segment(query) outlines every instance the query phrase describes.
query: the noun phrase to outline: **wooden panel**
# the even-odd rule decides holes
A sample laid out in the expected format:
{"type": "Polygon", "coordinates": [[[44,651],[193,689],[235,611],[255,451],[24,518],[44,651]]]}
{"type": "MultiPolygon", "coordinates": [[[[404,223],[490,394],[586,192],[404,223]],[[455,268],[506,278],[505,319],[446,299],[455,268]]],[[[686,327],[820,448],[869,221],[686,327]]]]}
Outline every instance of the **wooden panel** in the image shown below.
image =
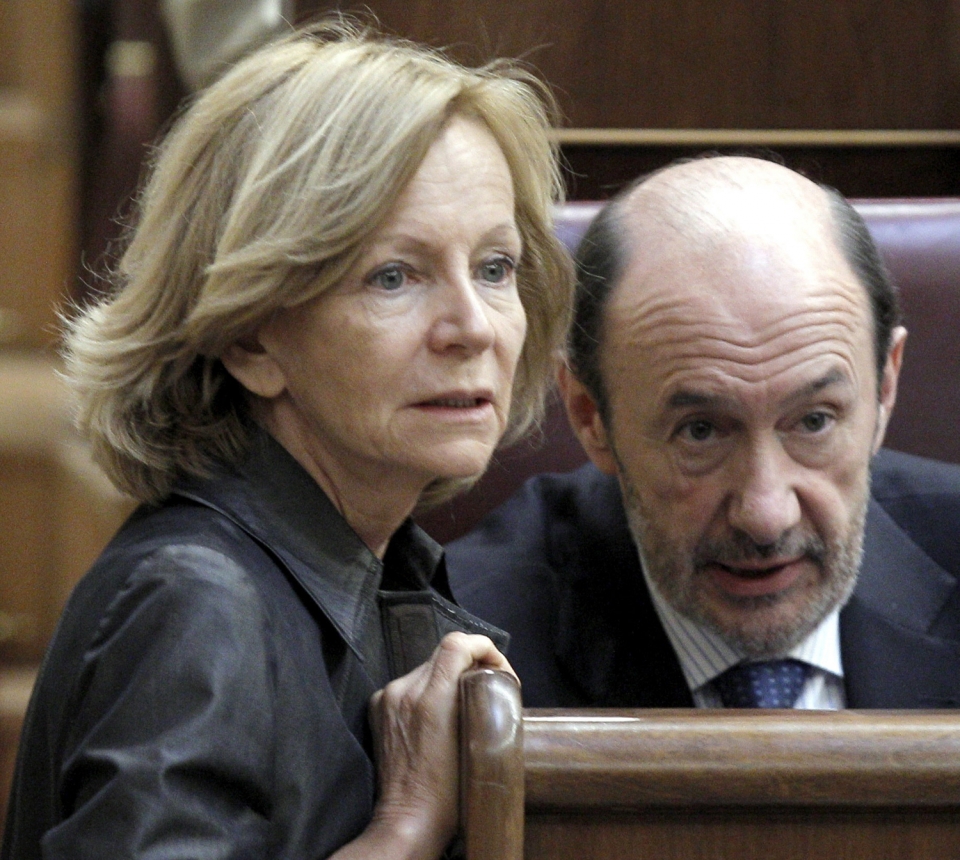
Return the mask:
{"type": "Polygon", "coordinates": [[[568,145],[563,147],[569,196],[578,200],[607,199],[629,181],[678,159],[693,157],[705,151],[727,154],[743,154],[771,157],[816,181],[828,184],[849,197],[960,196],[960,146],[891,147],[817,147],[667,146],[661,145],[635,146],[568,145]]]}
{"type": "Polygon", "coordinates": [[[748,710],[526,710],[517,715],[515,685],[499,683],[497,671],[468,672],[461,685],[462,776],[486,775],[466,790],[491,799],[500,814],[482,816],[469,811],[463,818],[468,860],[491,857],[516,858],[509,804],[525,808],[524,856],[529,860],[634,860],[641,857],[675,860],[933,860],[960,856],[960,714],[949,711],[846,711],[835,712],[748,710]],[[510,761],[522,743],[524,779],[522,791],[489,760],[510,761]]]}
{"type": "Polygon", "coordinates": [[[623,816],[532,816],[527,822],[524,856],[529,860],[633,860],[650,857],[659,860],[863,860],[945,860],[959,856],[960,832],[956,810],[905,814],[893,812],[801,812],[727,810],[695,813],[650,812],[623,816]]]}
{"type": "Polygon", "coordinates": [[[74,5],[66,0],[2,0],[0,18],[3,58],[0,71],[4,85],[0,91],[0,257],[0,345],[35,346],[53,343],[56,333],[56,307],[72,281],[75,264],[75,151],[73,20],[74,5]]]}
{"type": "Polygon", "coordinates": [[[14,80],[14,67],[13,63],[14,53],[12,42],[13,31],[12,8],[11,3],[6,0],[0,0],[0,88],[13,86],[14,80]]]}
{"type": "Polygon", "coordinates": [[[0,455],[0,562],[0,661],[5,662],[39,659],[45,644],[41,628],[48,616],[47,597],[50,590],[43,585],[49,581],[55,558],[55,546],[51,540],[49,499],[54,498],[56,477],[51,462],[42,456],[6,452],[0,455]]]}
{"type": "Polygon", "coordinates": [[[737,806],[828,807],[960,807],[960,715],[953,712],[661,710],[597,710],[557,711],[529,709],[524,712],[524,752],[527,808],[537,811],[583,811],[593,809],[700,808],[737,806]]]}
{"type": "MultiPolygon", "coordinates": [[[[571,127],[776,128],[960,128],[960,14],[955,0],[847,0],[725,0],[669,0],[604,2],[577,0],[463,0],[455,4],[426,0],[369,0],[367,4],[388,27],[406,36],[452,47],[458,55],[472,61],[499,54],[527,57],[556,88],[571,127]]],[[[304,10],[357,5],[314,2],[301,2],[304,10]]]]}
{"type": "Polygon", "coordinates": [[[63,157],[62,151],[41,140],[10,136],[0,140],[0,212],[0,258],[4,261],[0,271],[0,344],[37,345],[54,342],[57,327],[56,315],[74,271],[74,229],[73,170],[71,161],[63,157]]]}
{"type": "Polygon", "coordinates": [[[527,711],[524,720],[527,821],[525,847],[526,858],[573,858],[614,860],[649,855],[665,860],[765,860],[771,856],[783,860],[934,860],[954,856],[960,843],[960,717],[948,712],[672,711],[527,711]]]}
{"type": "Polygon", "coordinates": [[[523,801],[524,772],[520,686],[512,675],[490,670],[477,670],[463,674],[460,681],[460,734],[463,739],[460,778],[460,808],[466,855],[471,860],[521,860],[523,846],[524,826],[523,801]]]}
{"type": "MultiPolygon", "coordinates": [[[[367,4],[388,29],[407,37],[449,47],[458,58],[474,63],[499,55],[525,58],[555,88],[567,126],[573,129],[960,129],[960,0],[726,0],[616,0],[467,0],[454,4],[431,0],[370,0],[367,4]]],[[[939,196],[960,194],[960,147],[952,145],[901,148],[774,147],[788,165],[837,187],[848,196],[939,196]]],[[[572,199],[603,199],[632,178],[679,158],[718,148],[712,145],[566,145],[572,199]]],[[[298,0],[302,14],[335,8],[356,9],[358,4],[298,0]]]]}

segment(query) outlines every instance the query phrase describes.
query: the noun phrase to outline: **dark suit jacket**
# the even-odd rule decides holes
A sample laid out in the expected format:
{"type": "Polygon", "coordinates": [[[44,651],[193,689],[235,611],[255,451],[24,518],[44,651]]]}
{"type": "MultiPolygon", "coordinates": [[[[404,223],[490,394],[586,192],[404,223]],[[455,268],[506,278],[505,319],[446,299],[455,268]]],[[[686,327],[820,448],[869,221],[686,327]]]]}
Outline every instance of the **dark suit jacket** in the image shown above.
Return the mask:
{"type": "MultiPolygon", "coordinates": [[[[652,604],[627,527],[617,482],[589,465],[567,475],[542,475],[526,483],[519,493],[491,515],[473,533],[449,545],[447,559],[454,593],[464,607],[513,634],[509,657],[522,682],[524,704],[533,707],[680,707],[693,705],[680,665],[652,604]]],[[[841,650],[849,708],[950,708],[960,704],[960,468],[889,451],[875,457],[863,563],[856,590],[840,616],[841,650]]]]}

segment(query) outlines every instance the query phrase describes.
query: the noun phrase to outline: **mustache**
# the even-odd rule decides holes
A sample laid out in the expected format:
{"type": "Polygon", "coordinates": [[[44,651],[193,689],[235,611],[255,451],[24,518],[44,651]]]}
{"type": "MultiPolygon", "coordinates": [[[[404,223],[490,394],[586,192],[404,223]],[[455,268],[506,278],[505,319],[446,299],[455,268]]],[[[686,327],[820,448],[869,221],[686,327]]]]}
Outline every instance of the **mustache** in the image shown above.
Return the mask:
{"type": "Polygon", "coordinates": [[[709,564],[718,564],[734,567],[746,562],[755,562],[779,558],[792,558],[805,557],[817,563],[822,563],[828,554],[828,547],[819,535],[799,532],[789,532],[781,536],[776,542],[768,544],[758,544],[744,532],[733,532],[729,535],[721,538],[703,539],[696,548],[693,561],[696,568],[701,568],[709,564]]]}

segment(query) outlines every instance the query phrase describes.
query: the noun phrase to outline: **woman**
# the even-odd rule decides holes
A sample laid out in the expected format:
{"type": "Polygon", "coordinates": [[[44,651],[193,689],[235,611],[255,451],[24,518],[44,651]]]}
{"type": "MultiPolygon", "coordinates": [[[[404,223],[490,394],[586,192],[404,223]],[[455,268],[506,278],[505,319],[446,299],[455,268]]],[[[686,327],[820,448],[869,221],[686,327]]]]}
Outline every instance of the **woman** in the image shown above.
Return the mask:
{"type": "Polygon", "coordinates": [[[486,634],[499,634],[450,603],[439,549],[408,520],[417,503],[444,498],[477,477],[503,435],[514,436],[535,420],[568,307],[570,275],[548,219],[559,188],[543,97],[527,77],[504,65],[469,71],[421,49],[336,26],[294,35],[245,59],[196,101],[164,142],[141,202],[140,224],[120,264],[117,290],[69,324],[66,373],[79,395],[79,422],[115,483],[144,502],[74,592],[43,668],[25,725],[3,857],[438,857],[456,830],[455,694],[458,675],[472,664],[510,668],[486,634]],[[379,754],[377,772],[366,710],[371,697],[379,754]]]}

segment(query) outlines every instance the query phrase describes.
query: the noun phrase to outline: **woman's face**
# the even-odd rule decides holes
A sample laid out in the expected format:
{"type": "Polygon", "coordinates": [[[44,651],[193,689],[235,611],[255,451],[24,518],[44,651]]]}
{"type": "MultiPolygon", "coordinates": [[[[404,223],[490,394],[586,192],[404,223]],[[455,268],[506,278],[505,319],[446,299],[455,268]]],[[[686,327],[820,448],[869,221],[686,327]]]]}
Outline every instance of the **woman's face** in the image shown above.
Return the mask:
{"type": "Polygon", "coordinates": [[[371,239],[358,263],[338,286],[300,307],[281,312],[258,333],[263,361],[273,378],[262,416],[268,428],[327,489],[342,489],[342,480],[382,488],[385,493],[408,487],[418,493],[436,477],[467,477],[483,471],[508,422],[513,378],[526,331],[526,319],[515,281],[522,243],[515,223],[513,185],[508,165],[493,136],[480,122],[454,117],[434,143],[381,229],[371,239]]]}

